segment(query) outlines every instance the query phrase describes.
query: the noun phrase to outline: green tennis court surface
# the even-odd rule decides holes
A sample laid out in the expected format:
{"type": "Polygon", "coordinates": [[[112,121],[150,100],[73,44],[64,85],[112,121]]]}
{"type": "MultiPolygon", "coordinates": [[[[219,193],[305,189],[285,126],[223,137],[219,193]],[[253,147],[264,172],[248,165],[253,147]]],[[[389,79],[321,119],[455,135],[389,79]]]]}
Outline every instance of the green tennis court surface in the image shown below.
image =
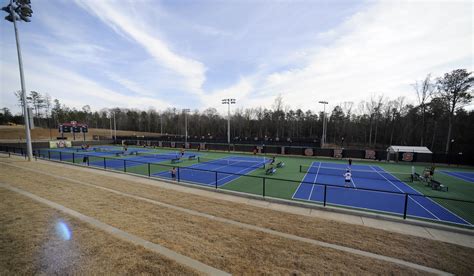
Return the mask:
{"type": "MultiPolygon", "coordinates": [[[[42,158],[51,159],[137,174],[145,176],[168,179],[172,179],[170,171],[173,167],[177,168],[179,181],[200,185],[211,186],[216,188],[261,196],[271,197],[297,201],[303,200],[312,204],[322,204],[321,186],[327,185],[330,187],[339,185],[339,176],[328,168],[332,167],[345,168],[347,162],[343,160],[280,156],[276,156],[277,162],[283,162],[286,166],[277,169],[275,174],[267,175],[263,165],[268,169],[272,155],[261,155],[255,156],[248,154],[196,151],[188,150],[181,156],[179,149],[151,149],[139,147],[129,147],[125,154],[120,146],[101,146],[98,150],[83,151],[74,148],[64,149],[48,149],[40,150],[39,154],[42,158]],[[312,191],[319,191],[320,195],[316,196],[308,191],[308,200],[300,198],[306,196],[306,192],[301,190],[304,185],[315,185],[320,188],[307,188],[312,191]],[[313,164],[322,164],[327,169],[320,170],[313,164]],[[308,173],[317,175],[321,173],[321,177],[308,177],[308,173]],[[333,174],[325,177],[324,174],[333,174]],[[303,196],[294,196],[299,193],[303,196]],[[312,183],[307,183],[310,178],[312,183]]],[[[406,164],[360,161],[355,160],[352,166],[360,166],[366,168],[376,167],[394,177],[407,187],[397,196],[401,199],[396,201],[397,206],[391,206],[384,209],[393,210],[397,210],[396,214],[401,215],[403,207],[403,191],[413,191],[412,197],[424,196],[435,204],[421,206],[425,212],[435,215],[429,219],[436,221],[436,210],[430,210],[430,206],[438,206],[457,217],[466,227],[471,227],[474,222],[474,184],[458,175],[470,175],[474,169],[462,169],[448,166],[436,168],[434,179],[449,187],[449,192],[434,190],[423,182],[412,181],[406,176],[411,174],[411,163],[406,164]],[[445,173],[451,171],[455,173],[445,173]]],[[[381,174],[377,172],[369,173],[365,172],[357,180],[359,189],[366,187],[370,189],[385,191],[387,181],[377,182],[381,174]]],[[[372,204],[338,205],[350,208],[385,213],[383,208],[362,208],[361,205],[378,206],[375,202],[381,198],[382,192],[372,192],[373,196],[365,196],[363,201],[373,201],[372,204]]],[[[346,199],[340,196],[337,202],[351,202],[362,191],[354,189],[353,191],[344,191],[346,199]]],[[[422,165],[415,165],[416,171],[421,174],[426,167],[422,165]]],[[[438,222],[446,222],[441,218],[438,222]]],[[[326,203],[331,204],[330,198],[326,203]]]]}

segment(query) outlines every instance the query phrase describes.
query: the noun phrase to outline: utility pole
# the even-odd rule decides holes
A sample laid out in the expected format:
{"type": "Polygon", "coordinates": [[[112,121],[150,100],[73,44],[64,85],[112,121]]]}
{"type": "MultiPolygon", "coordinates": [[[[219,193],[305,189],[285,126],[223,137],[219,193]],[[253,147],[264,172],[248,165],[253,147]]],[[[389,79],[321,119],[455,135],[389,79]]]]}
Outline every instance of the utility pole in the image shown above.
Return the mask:
{"type": "Polygon", "coordinates": [[[163,135],[163,113],[161,113],[160,116],[160,134],[163,135]]]}
{"type": "Polygon", "coordinates": [[[17,20],[21,20],[27,22],[31,22],[30,18],[33,12],[31,8],[30,0],[22,0],[24,1],[16,0],[10,0],[10,4],[7,6],[2,8],[2,10],[10,14],[6,16],[5,19],[13,23],[14,27],[16,42],[19,67],[21,84],[21,98],[23,106],[26,142],[27,156],[28,161],[31,161],[33,157],[32,152],[32,147],[30,127],[29,117],[27,104],[26,99],[26,92],[24,75],[23,68],[21,51],[18,31],[16,23],[17,20]]]}
{"type": "Polygon", "coordinates": [[[117,134],[116,133],[117,129],[116,131],[116,121],[115,112],[113,112],[113,116],[114,128],[114,142],[115,144],[117,134]]]}
{"type": "Polygon", "coordinates": [[[187,113],[190,112],[190,109],[183,109],[183,111],[185,118],[185,149],[187,146],[188,131],[187,122],[187,113]]]}
{"type": "Polygon", "coordinates": [[[234,99],[223,99],[222,102],[222,104],[227,104],[228,106],[228,117],[227,136],[228,147],[228,151],[230,151],[230,105],[236,103],[236,100],[234,99]]]}
{"type": "Polygon", "coordinates": [[[323,131],[321,139],[321,147],[323,148],[325,146],[326,142],[326,127],[327,129],[326,116],[325,107],[328,102],[326,101],[320,101],[317,103],[323,104],[324,108],[323,115],[323,131]]]}

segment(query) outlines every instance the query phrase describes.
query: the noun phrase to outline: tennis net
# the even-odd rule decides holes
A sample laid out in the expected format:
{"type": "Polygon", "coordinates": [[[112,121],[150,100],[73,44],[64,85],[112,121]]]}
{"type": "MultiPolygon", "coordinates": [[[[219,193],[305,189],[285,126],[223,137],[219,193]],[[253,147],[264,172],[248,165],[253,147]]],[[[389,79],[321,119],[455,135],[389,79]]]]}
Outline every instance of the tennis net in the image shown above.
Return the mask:
{"type": "MultiPolygon", "coordinates": [[[[412,181],[412,177],[410,173],[402,172],[390,172],[386,171],[366,170],[355,170],[350,170],[352,177],[358,178],[369,179],[375,179],[389,181],[401,181],[410,182],[412,181]]],[[[343,177],[343,175],[347,172],[347,168],[339,168],[311,166],[305,166],[301,165],[300,168],[300,172],[310,174],[331,175],[343,177]]]]}
{"type": "Polygon", "coordinates": [[[93,151],[96,152],[106,153],[115,154],[122,154],[124,151],[120,149],[116,149],[112,148],[109,149],[105,148],[93,148],[93,151]]]}
{"type": "Polygon", "coordinates": [[[175,153],[171,153],[165,154],[167,153],[161,154],[146,152],[136,152],[137,157],[151,158],[156,159],[175,159],[180,157],[175,153]]]}
{"type": "Polygon", "coordinates": [[[260,161],[238,160],[240,159],[214,159],[208,158],[198,157],[198,162],[202,163],[206,163],[222,165],[235,166],[242,167],[265,168],[265,164],[266,162],[264,160],[260,161]]]}

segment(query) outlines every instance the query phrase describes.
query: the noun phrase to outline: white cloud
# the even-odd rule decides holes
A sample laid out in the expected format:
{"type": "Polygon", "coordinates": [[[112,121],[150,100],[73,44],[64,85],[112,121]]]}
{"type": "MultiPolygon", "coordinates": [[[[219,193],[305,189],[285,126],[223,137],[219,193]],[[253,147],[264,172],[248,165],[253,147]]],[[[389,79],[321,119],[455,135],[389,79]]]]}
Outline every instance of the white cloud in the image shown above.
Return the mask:
{"type": "Polygon", "coordinates": [[[406,96],[410,99],[414,99],[414,92],[410,84],[432,72],[435,77],[459,67],[473,70],[473,29],[472,6],[467,2],[409,2],[392,1],[377,3],[365,10],[354,15],[336,29],[328,31],[321,36],[334,38],[333,42],[307,56],[306,65],[302,68],[295,65],[295,69],[276,72],[262,77],[263,84],[256,87],[254,92],[260,100],[252,101],[257,105],[267,102],[266,106],[270,106],[276,96],[281,92],[286,103],[292,106],[319,110],[318,100],[328,100],[333,106],[341,102],[367,100],[374,94],[383,94],[391,98],[406,96]]]}
{"type": "MultiPolygon", "coordinates": [[[[135,8],[133,2],[97,1],[77,0],[76,2],[92,14],[95,15],[115,30],[126,34],[140,44],[152,56],[156,59],[159,65],[163,66],[184,77],[187,88],[192,92],[198,94],[202,94],[202,85],[205,80],[205,67],[201,62],[182,56],[174,52],[164,40],[160,38],[151,30],[156,27],[149,23],[143,21],[139,13],[134,13],[135,8]]],[[[140,9],[145,8],[142,2],[140,9]]]]}
{"type": "MultiPolygon", "coordinates": [[[[94,110],[98,110],[104,107],[115,107],[136,108],[145,109],[149,107],[154,107],[158,109],[164,109],[170,105],[162,101],[151,97],[143,96],[135,96],[121,94],[98,83],[66,69],[49,64],[44,59],[36,57],[28,57],[30,66],[25,67],[25,75],[27,86],[27,91],[34,90],[42,93],[46,93],[50,94],[52,98],[57,98],[63,103],[70,107],[80,108],[85,105],[90,105],[94,110]]],[[[11,104],[15,104],[12,92],[19,89],[18,75],[16,71],[10,71],[2,70],[2,97],[8,101],[10,109],[15,107],[11,104]],[[13,85],[17,82],[18,86],[13,85]],[[3,84],[10,84],[4,86],[3,84]]],[[[15,68],[16,64],[3,61],[0,65],[3,68],[15,68]]]]}

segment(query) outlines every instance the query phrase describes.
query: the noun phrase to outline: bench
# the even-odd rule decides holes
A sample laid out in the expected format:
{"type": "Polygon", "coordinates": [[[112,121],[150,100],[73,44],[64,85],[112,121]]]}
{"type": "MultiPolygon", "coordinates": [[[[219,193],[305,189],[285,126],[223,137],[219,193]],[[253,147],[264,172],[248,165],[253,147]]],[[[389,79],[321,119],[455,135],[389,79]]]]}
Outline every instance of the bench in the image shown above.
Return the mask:
{"type": "Polygon", "coordinates": [[[276,167],[278,168],[282,168],[286,165],[285,164],[284,162],[281,162],[277,163],[276,167]]]}
{"type": "Polygon", "coordinates": [[[182,162],[183,161],[179,158],[173,158],[175,159],[171,159],[171,163],[174,164],[182,162]]]}
{"type": "Polygon", "coordinates": [[[416,172],[415,172],[413,176],[412,174],[413,180],[414,182],[415,180],[418,181],[427,182],[428,180],[427,178],[421,175],[416,172]]]}
{"type": "Polygon", "coordinates": [[[265,173],[267,175],[272,175],[276,173],[276,169],[272,167],[271,167],[267,169],[265,173]]]}
{"type": "Polygon", "coordinates": [[[196,155],[192,155],[188,157],[188,160],[196,160],[196,155]]]}
{"type": "Polygon", "coordinates": [[[434,180],[431,180],[430,184],[433,190],[448,191],[448,187],[443,185],[443,184],[438,181],[434,180]]]}

